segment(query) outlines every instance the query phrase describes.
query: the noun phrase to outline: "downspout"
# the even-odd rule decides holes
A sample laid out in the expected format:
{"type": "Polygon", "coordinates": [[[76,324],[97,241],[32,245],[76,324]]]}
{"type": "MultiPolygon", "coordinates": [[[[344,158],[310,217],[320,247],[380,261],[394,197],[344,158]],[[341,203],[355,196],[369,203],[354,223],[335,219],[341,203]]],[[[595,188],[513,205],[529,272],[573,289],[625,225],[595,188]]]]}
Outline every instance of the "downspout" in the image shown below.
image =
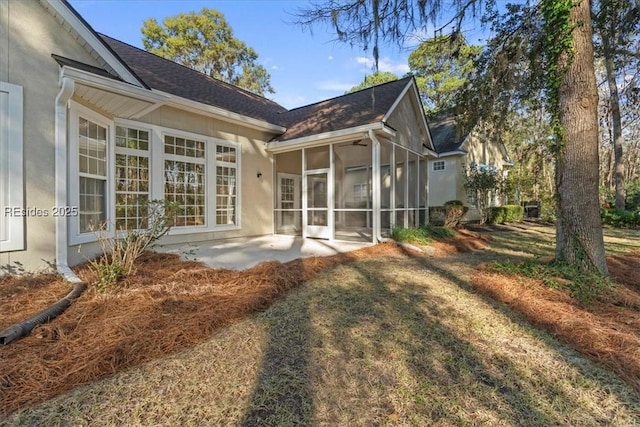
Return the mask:
{"type": "MultiPolygon", "coordinates": [[[[59,81],[60,90],[55,101],[55,205],[60,207],[68,205],[67,190],[67,105],[75,89],[75,84],[73,80],[67,77],[62,77],[62,69],[59,81]]],[[[68,218],[64,216],[57,216],[56,221],[56,268],[60,275],[66,280],[72,283],[78,283],[82,282],[71,269],[68,264],[68,229],[67,224],[68,218]]]]}
{"type": "Polygon", "coordinates": [[[381,232],[381,223],[380,219],[381,199],[380,160],[380,148],[381,144],[372,129],[369,129],[368,136],[372,143],[373,150],[372,157],[373,168],[372,169],[372,193],[373,198],[372,202],[373,208],[373,229],[374,239],[378,242],[386,242],[388,239],[382,237],[381,232]]]}

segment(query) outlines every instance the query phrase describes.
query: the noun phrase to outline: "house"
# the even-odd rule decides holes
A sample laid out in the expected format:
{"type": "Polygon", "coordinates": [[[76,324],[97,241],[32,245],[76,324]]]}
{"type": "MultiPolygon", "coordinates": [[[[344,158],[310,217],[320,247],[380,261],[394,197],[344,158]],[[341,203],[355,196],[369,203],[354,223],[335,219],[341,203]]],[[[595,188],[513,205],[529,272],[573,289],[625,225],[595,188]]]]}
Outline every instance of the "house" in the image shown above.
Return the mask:
{"type": "MultiPolygon", "coordinates": [[[[513,165],[510,159],[506,148],[502,142],[486,136],[478,127],[471,132],[462,133],[458,128],[454,114],[444,113],[432,118],[429,122],[432,138],[435,149],[438,154],[437,158],[430,158],[428,176],[429,206],[434,207],[443,206],[447,201],[456,200],[462,201],[470,209],[463,220],[472,221],[480,219],[480,214],[477,204],[476,195],[469,194],[464,187],[465,181],[465,171],[472,165],[482,168],[492,168],[506,175],[509,167],[513,165]]],[[[499,206],[502,201],[500,194],[490,194],[490,206],[499,206]]]]}
{"type": "Polygon", "coordinates": [[[393,226],[412,226],[427,222],[427,161],[435,153],[414,80],[407,78],[289,111],[272,101],[227,84],[94,31],[65,0],[0,1],[0,268],[4,271],[31,271],[55,264],[59,272],[74,280],[69,267],[99,253],[95,228],[105,223],[110,234],[142,227],[144,202],[161,198],[178,202],[184,209],[163,243],[182,243],[279,233],[300,235],[305,238],[380,240],[393,226]]]}

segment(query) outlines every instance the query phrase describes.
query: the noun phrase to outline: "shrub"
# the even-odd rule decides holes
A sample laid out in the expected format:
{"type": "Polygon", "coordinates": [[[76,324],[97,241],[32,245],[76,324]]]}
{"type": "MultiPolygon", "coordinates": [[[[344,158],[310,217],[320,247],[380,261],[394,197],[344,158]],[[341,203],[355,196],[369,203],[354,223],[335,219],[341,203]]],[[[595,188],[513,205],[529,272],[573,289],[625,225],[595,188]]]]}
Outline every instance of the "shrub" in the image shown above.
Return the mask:
{"type": "Polygon", "coordinates": [[[506,206],[494,207],[489,208],[488,222],[492,224],[496,224],[497,223],[501,224],[515,222],[519,221],[523,218],[524,212],[524,208],[519,205],[504,205],[506,206]]]}
{"type": "Polygon", "coordinates": [[[603,224],[610,225],[617,228],[630,227],[635,227],[640,226],[640,212],[635,212],[614,208],[603,208],[601,211],[601,219],[603,224]]]}
{"type": "Polygon", "coordinates": [[[446,216],[446,210],[444,206],[429,206],[429,223],[436,225],[443,226],[445,222],[446,216]]]}
{"type": "Polygon", "coordinates": [[[392,230],[391,236],[395,241],[404,242],[409,242],[421,244],[426,244],[430,243],[431,239],[425,234],[423,229],[417,228],[409,228],[397,227],[392,230]]]}
{"type": "Polygon", "coordinates": [[[398,227],[393,229],[391,236],[394,240],[402,242],[410,242],[420,244],[429,244],[433,238],[447,238],[455,236],[455,231],[450,228],[430,225],[429,225],[418,228],[406,228],[398,227]]]}
{"type": "Polygon", "coordinates": [[[103,255],[98,258],[89,261],[90,268],[94,271],[98,278],[96,285],[99,291],[104,291],[113,287],[133,271],[136,260],[141,256],[144,251],[153,245],[153,243],[168,232],[180,208],[176,203],[159,200],[147,202],[146,209],[147,214],[141,222],[148,224],[148,228],[140,230],[122,230],[115,232],[124,234],[123,238],[113,237],[112,233],[107,233],[105,223],[96,233],[103,255]]]}
{"type": "Polygon", "coordinates": [[[444,227],[455,228],[459,226],[462,219],[468,210],[461,201],[457,200],[452,200],[446,202],[444,206],[445,210],[444,227]]]}

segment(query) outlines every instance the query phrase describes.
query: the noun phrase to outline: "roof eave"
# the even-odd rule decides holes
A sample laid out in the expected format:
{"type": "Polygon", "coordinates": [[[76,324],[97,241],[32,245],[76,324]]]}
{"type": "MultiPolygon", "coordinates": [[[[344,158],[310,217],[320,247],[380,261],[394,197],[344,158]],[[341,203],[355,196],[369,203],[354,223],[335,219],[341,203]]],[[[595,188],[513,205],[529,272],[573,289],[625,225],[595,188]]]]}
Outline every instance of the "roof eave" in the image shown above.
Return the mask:
{"type": "Polygon", "coordinates": [[[452,156],[456,156],[463,155],[467,154],[467,152],[463,150],[453,150],[455,151],[451,151],[440,153],[438,153],[437,157],[439,158],[452,156]]]}
{"type": "Polygon", "coordinates": [[[355,137],[368,137],[367,133],[369,130],[378,131],[393,137],[397,132],[387,126],[382,122],[376,122],[370,124],[353,127],[340,130],[327,132],[283,141],[274,141],[267,144],[267,152],[276,153],[291,151],[303,148],[310,148],[329,144],[349,141],[355,137]]]}
{"type": "Polygon", "coordinates": [[[257,130],[263,131],[274,134],[282,134],[286,131],[285,127],[230,111],[225,109],[191,100],[169,93],[154,89],[153,92],[169,97],[168,105],[183,110],[192,112],[198,114],[216,118],[228,122],[257,130]]]}
{"type": "Polygon", "coordinates": [[[54,12],[58,18],[67,23],[72,31],[76,33],[80,38],[86,42],[85,48],[97,59],[101,59],[121,78],[125,81],[133,85],[146,88],[145,83],[138,78],[105,44],[88,24],[71,9],[71,6],[62,0],[40,0],[41,4],[50,12],[54,12]]]}

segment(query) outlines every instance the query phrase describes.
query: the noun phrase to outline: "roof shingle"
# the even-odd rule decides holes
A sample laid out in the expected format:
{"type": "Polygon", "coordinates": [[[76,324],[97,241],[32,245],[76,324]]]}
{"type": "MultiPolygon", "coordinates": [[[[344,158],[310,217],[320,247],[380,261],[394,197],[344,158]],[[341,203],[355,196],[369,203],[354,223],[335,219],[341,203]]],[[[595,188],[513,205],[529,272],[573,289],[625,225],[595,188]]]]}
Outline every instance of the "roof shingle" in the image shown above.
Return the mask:
{"type": "Polygon", "coordinates": [[[402,79],[386,83],[316,103],[291,110],[282,114],[287,132],[273,139],[277,141],[284,141],[327,132],[346,129],[353,127],[380,122],[393,105],[412,78],[408,77],[402,79]]]}
{"type": "Polygon", "coordinates": [[[249,117],[275,124],[282,125],[282,118],[280,114],[288,111],[275,102],[232,85],[210,77],[204,74],[122,42],[100,33],[99,35],[104,41],[137,76],[147,85],[151,88],[205,104],[214,106],[249,117]]]}
{"type": "Polygon", "coordinates": [[[461,150],[461,146],[467,137],[468,133],[461,133],[457,127],[455,117],[447,114],[441,114],[429,119],[429,126],[434,146],[438,154],[461,150]]]}

